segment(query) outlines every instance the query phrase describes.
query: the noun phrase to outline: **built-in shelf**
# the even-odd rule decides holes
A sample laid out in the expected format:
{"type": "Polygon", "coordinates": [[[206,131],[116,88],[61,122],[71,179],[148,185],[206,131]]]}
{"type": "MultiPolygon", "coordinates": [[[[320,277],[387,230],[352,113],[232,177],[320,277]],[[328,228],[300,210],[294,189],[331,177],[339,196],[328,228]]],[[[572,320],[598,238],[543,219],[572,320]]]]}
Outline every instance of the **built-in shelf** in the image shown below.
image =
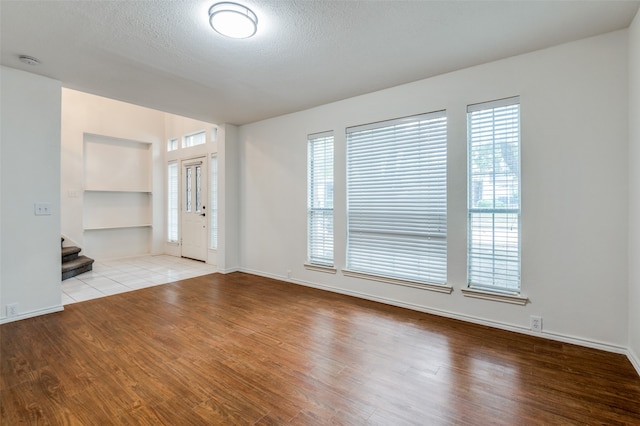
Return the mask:
{"type": "Polygon", "coordinates": [[[84,231],[92,231],[103,230],[118,229],[133,228],[137,228],[152,227],[152,224],[134,224],[130,225],[122,225],[106,226],[92,227],[88,227],[84,228],[84,231]]]}
{"type": "Polygon", "coordinates": [[[149,189],[136,189],[114,188],[85,188],[84,191],[87,192],[113,192],[136,193],[150,193],[153,192],[149,189]]]}
{"type": "Polygon", "coordinates": [[[92,134],[84,134],[84,173],[83,224],[86,252],[96,258],[121,257],[150,253],[152,231],[152,193],[151,188],[152,152],[150,143],[92,134]]]}
{"type": "Polygon", "coordinates": [[[140,227],[150,225],[152,221],[152,211],[151,194],[147,192],[119,191],[87,191],[84,197],[84,212],[83,227],[85,230],[126,228],[135,227],[140,227]]]}

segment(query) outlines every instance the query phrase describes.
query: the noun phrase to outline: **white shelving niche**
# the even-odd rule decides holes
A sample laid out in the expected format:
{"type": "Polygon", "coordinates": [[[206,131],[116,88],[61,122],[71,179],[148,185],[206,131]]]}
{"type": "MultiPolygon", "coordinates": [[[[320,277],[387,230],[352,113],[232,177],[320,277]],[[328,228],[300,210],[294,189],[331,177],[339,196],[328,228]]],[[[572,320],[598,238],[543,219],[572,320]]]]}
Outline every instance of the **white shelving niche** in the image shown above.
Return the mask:
{"type": "Polygon", "coordinates": [[[152,234],[151,230],[153,214],[152,209],[152,144],[144,142],[86,133],[84,137],[84,189],[83,210],[84,250],[88,255],[97,259],[103,259],[141,255],[150,253],[152,234]]]}

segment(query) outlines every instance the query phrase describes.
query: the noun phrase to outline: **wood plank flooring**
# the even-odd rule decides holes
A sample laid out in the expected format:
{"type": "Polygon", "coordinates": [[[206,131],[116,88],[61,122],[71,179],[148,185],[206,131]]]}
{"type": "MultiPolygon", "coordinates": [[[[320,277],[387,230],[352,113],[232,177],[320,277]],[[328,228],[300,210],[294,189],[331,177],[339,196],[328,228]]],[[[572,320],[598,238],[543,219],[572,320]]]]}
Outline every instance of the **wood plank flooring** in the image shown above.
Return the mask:
{"type": "Polygon", "coordinates": [[[67,306],[65,311],[0,326],[0,420],[2,425],[284,425],[463,425],[640,424],[640,378],[624,355],[603,352],[433,316],[242,273],[214,274],[67,306]]]}

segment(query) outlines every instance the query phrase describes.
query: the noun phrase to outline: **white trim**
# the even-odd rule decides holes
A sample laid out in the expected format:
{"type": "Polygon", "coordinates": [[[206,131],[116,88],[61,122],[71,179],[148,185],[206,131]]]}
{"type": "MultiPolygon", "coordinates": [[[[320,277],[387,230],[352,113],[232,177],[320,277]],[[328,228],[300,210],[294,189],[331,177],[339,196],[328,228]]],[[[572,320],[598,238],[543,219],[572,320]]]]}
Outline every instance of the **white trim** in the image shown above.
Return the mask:
{"type": "Polygon", "coordinates": [[[64,240],[62,243],[62,247],[66,247],[71,246],[81,247],[82,245],[78,243],[74,240],[66,236],[65,234],[61,233],[61,237],[65,239],[64,240]]]}
{"type": "Polygon", "coordinates": [[[335,267],[331,266],[326,266],[307,263],[303,265],[305,269],[320,272],[335,274],[337,273],[337,269],[335,267]]]}
{"type": "Polygon", "coordinates": [[[639,376],[640,376],[640,357],[635,354],[632,349],[629,348],[626,353],[627,356],[632,365],[635,369],[639,376]]]}
{"type": "Polygon", "coordinates": [[[83,228],[83,231],[88,231],[105,230],[116,229],[135,228],[146,227],[150,227],[154,226],[150,223],[145,223],[147,224],[139,224],[121,225],[103,226],[93,227],[89,227],[83,228]]]}
{"type": "MultiPolygon", "coordinates": [[[[104,139],[117,142],[132,143],[136,143],[149,145],[153,145],[154,141],[147,141],[143,140],[135,139],[124,138],[97,133],[87,132],[82,132],[83,136],[83,140],[87,136],[94,137],[100,139],[104,139]]],[[[102,143],[104,142],[97,141],[96,143],[102,143]]]]}
{"type": "Polygon", "coordinates": [[[309,134],[307,137],[307,141],[309,141],[315,139],[330,137],[334,137],[334,131],[332,130],[328,130],[330,131],[326,131],[315,133],[309,134]]]}
{"type": "Polygon", "coordinates": [[[534,332],[525,327],[506,323],[482,319],[466,315],[454,313],[444,310],[428,308],[423,306],[391,299],[375,296],[364,293],[342,289],[336,287],[319,284],[297,279],[288,279],[283,276],[271,274],[245,268],[240,268],[240,272],[271,278],[282,281],[355,297],[363,299],[443,317],[454,319],[498,329],[514,332],[561,342],[605,351],[615,353],[629,355],[629,350],[625,347],[576,337],[552,332],[534,332]]]}
{"type": "Polygon", "coordinates": [[[28,312],[20,314],[15,316],[9,317],[5,317],[0,319],[0,324],[3,324],[25,319],[47,314],[63,311],[65,307],[62,305],[52,307],[28,312]]]}
{"type": "Polygon", "coordinates": [[[376,122],[347,127],[346,130],[346,134],[359,132],[387,127],[407,123],[417,122],[447,117],[447,110],[440,110],[426,113],[403,117],[376,122]]]}
{"type": "Polygon", "coordinates": [[[536,336],[556,341],[605,351],[625,355],[629,352],[626,347],[597,341],[590,340],[558,333],[543,331],[542,333],[538,332],[534,332],[528,329],[525,334],[536,336]]]}
{"type": "Polygon", "coordinates": [[[235,272],[243,272],[241,268],[235,267],[231,267],[233,268],[221,269],[219,268],[217,272],[223,274],[227,274],[235,272]]]}
{"type": "Polygon", "coordinates": [[[513,97],[505,98],[492,101],[471,104],[467,106],[467,112],[475,112],[480,111],[486,109],[491,109],[519,104],[520,102],[520,96],[515,96],[513,97]]]}
{"type": "Polygon", "coordinates": [[[149,188],[125,188],[101,187],[103,188],[97,187],[84,188],[84,192],[113,192],[136,193],[152,193],[152,190],[149,188]]]}
{"type": "Polygon", "coordinates": [[[443,293],[451,294],[453,290],[453,286],[423,283],[375,275],[344,269],[341,270],[344,276],[366,279],[398,285],[416,288],[443,293]]]}
{"type": "Polygon", "coordinates": [[[523,296],[506,294],[484,291],[479,290],[470,288],[462,288],[461,291],[464,296],[468,297],[481,299],[486,300],[502,302],[524,306],[528,303],[528,298],[523,296]]]}

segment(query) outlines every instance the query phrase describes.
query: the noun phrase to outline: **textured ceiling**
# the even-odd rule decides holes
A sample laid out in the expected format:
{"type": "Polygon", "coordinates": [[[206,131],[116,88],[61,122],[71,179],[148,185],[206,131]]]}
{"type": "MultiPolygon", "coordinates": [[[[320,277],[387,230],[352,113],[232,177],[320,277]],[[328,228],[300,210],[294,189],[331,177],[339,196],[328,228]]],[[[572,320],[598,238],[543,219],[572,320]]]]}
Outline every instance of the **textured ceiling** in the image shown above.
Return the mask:
{"type": "Polygon", "coordinates": [[[251,39],[235,40],[222,37],[209,27],[207,10],[216,1],[172,0],[123,1],[14,1],[0,0],[0,48],[1,64],[58,79],[67,87],[210,122],[242,124],[288,113],[471,66],[626,27],[631,23],[640,3],[633,1],[373,1],[240,0],[259,15],[258,33],[251,39]],[[42,64],[35,67],[18,62],[20,53],[37,57],[42,64]]]}

